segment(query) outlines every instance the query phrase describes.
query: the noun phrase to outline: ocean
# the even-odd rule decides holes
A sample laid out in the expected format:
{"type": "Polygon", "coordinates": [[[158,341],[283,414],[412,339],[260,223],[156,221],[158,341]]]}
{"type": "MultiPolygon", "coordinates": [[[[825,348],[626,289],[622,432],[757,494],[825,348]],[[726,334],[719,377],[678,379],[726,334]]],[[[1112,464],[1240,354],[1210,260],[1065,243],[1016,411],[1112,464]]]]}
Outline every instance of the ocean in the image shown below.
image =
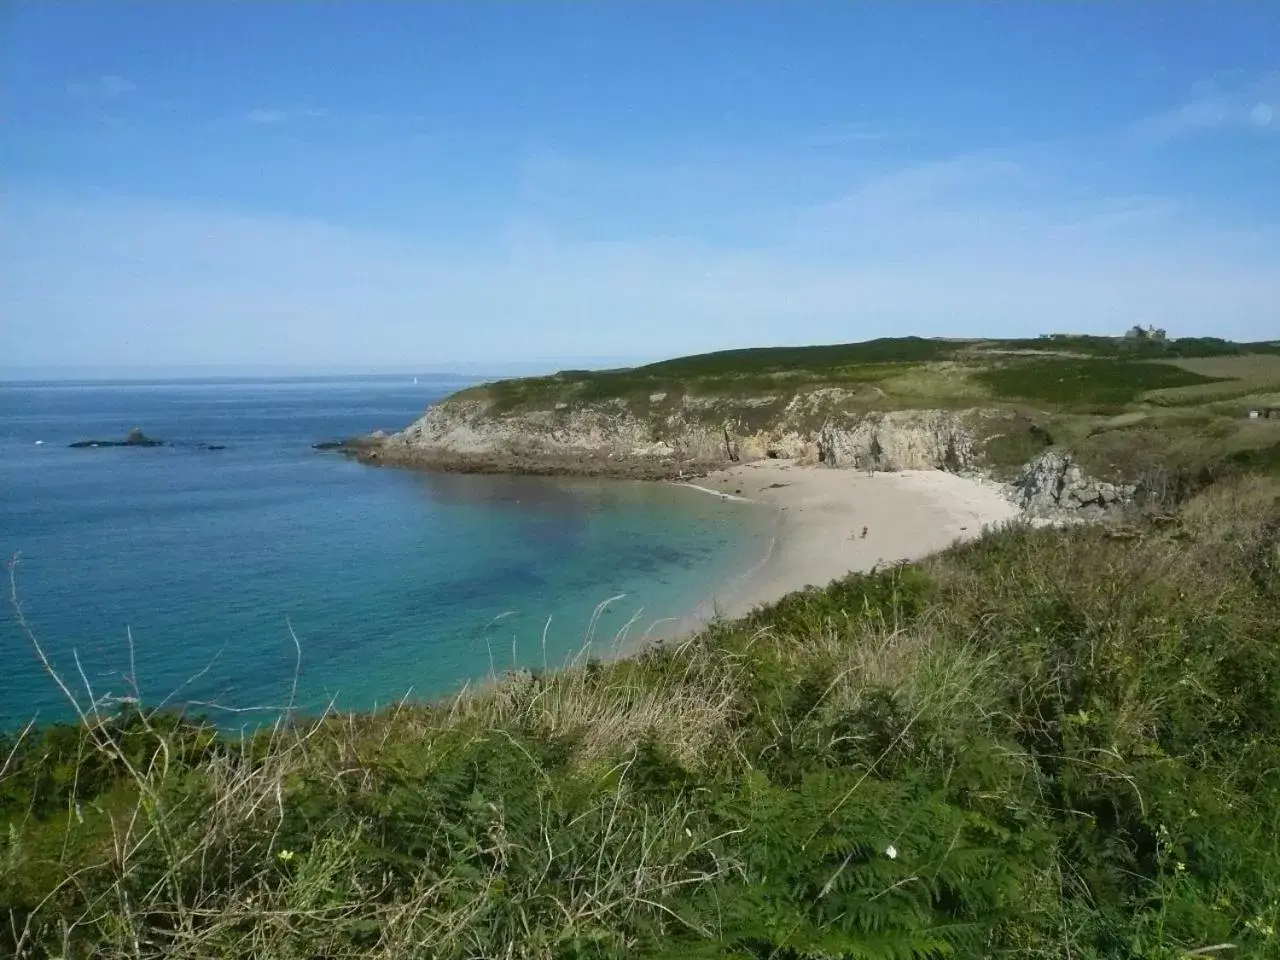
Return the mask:
{"type": "MultiPolygon", "coordinates": [[[[767,549],[772,517],[759,508],[668,484],[426,473],[368,467],[310,448],[314,442],[405,425],[463,382],[443,378],[393,378],[0,384],[0,551],[18,559],[13,575],[23,616],[58,673],[83,697],[104,701],[139,694],[144,704],[176,703],[232,726],[268,721],[292,701],[302,712],[374,708],[405,697],[434,698],[514,667],[556,667],[577,654],[608,656],[618,644],[690,613],[720,586],[754,565],[767,549]],[[121,438],[136,425],[166,447],[69,449],[73,440],[121,438]]],[[[73,716],[8,602],[1,618],[0,729],[73,716]]]]}

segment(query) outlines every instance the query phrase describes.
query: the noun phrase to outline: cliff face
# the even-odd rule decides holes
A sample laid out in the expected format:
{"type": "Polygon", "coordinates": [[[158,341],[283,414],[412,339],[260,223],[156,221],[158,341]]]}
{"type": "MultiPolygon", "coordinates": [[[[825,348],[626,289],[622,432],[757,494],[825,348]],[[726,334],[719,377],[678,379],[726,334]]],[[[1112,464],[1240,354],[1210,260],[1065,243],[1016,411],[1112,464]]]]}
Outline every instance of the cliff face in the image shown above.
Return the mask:
{"type": "MultiPolygon", "coordinates": [[[[465,391],[441,401],[401,432],[364,438],[346,448],[364,462],[461,471],[667,479],[700,475],[732,463],[777,458],[850,469],[892,471],[917,469],[992,470],[991,445],[1030,425],[1027,417],[1001,409],[865,411],[857,409],[855,396],[838,388],[818,388],[788,396],[733,397],[651,394],[641,402],[612,399],[509,410],[482,391],[465,391]]],[[[1029,513],[1044,516],[1095,516],[1132,503],[1140,491],[1135,485],[1105,483],[1087,475],[1065,449],[1041,446],[1022,466],[1008,489],[1012,498],[1029,513]]]]}
{"type": "Polygon", "coordinates": [[[701,473],[731,462],[778,457],[851,468],[888,470],[971,467],[976,459],[975,422],[983,416],[977,411],[912,410],[866,413],[842,409],[840,391],[827,389],[802,393],[786,401],[771,397],[725,399],[688,396],[671,401],[655,393],[639,411],[619,399],[506,413],[486,398],[462,394],[440,402],[404,431],[366,445],[358,455],[375,462],[408,463],[462,470],[662,477],[701,473]]]}
{"type": "Polygon", "coordinates": [[[1064,513],[1088,516],[1100,515],[1112,508],[1131,504],[1140,491],[1136,485],[1103,482],[1087,475],[1067,451],[1049,450],[1029,462],[1012,485],[1015,501],[1028,513],[1050,517],[1064,513]]]}

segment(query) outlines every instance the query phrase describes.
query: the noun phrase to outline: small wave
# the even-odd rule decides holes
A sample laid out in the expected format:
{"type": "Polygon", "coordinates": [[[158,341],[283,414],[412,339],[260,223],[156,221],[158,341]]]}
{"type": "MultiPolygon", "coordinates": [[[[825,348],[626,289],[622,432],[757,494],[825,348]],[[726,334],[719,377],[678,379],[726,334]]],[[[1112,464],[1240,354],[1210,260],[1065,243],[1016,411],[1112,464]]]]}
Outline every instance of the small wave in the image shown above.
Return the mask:
{"type": "Polygon", "coordinates": [[[685,487],[712,495],[725,499],[739,502],[752,503],[758,502],[742,496],[722,492],[710,488],[687,482],[677,482],[676,485],[685,487]]]}

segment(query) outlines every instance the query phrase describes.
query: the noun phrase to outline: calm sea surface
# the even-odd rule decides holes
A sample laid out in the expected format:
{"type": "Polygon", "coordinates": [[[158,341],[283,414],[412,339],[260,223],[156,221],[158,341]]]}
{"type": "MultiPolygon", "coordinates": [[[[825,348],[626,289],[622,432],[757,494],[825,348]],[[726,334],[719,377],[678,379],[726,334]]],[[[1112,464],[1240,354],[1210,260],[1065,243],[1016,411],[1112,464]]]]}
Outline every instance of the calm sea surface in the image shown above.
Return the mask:
{"type": "MultiPolygon", "coordinates": [[[[57,668],[81,689],[76,655],[96,697],[130,695],[133,671],[143,698],[241,709],[278,707],[288,701],[297,663],[290,625],[303,648],[297,702],[315,711],[331,700],[343,708],[367,708],[405,695],[433,697],[512,666],[557,665],[582,648],[595,606],[621,593],[598,622],[594,649],[606,654],[622,626],[638,613],[633,638],[658,619],[686,615],[718,585],[751,567],[767,548],[769,518],[756,508],[668,485],[429,474],[366,467],[309,448],[314,441],[403,426],[459,382],[405,378],[95,384],[0,385],[0,551],[19,555],[17,590],[29,623],[57,668]],[[68,449],[74,439],[121,437],[134,426],[175,445],[150,449],[68,449]]],[[[0,623],[0,727],[66,717],[69,711],[6,604],[0,623]]],[[[271,714],[218,712],[224,724],[271,714]]]]}

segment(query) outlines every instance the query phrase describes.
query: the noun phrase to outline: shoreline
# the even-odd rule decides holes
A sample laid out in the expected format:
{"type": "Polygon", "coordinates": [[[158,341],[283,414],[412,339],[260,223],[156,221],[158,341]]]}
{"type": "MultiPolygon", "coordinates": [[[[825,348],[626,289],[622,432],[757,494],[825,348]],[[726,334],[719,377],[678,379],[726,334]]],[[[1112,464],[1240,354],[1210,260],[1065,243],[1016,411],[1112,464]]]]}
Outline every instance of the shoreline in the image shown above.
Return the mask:
{"type": "Polygon", "coordinates": [[[500,474],[659,483],[773,512],[774,529],[767,548],[748,568],[717,584],[686,614],[635,623],[640,629],[619,641],[608,657],[632,656],[647,648],[691,636],[718,619],[738,619],[807,587],[822,587],[849,574],[920,559],[1027,516],[1007,495],[1007,485],[976,475],[962,475],[938,469],[875,472],[784,458],[713,464],[686,464],[683,469],[650,461],[622,461],[590,455],[538,462],[534,470],[521,457],[426,457],[380,441],[365,448],[347,442],[339,450],[364,464],[430,472],[500,474]]]}
{"type": "Polygon", "coordinates": [[[768,460],[734,465],[699,478],[700,484],[677,484],[698,492],[766,506],[776,512],[776,527],[767,552],[749,568],[715,590],[690,612],[650,639],[656,642],[693,633],[719,618],[736,619],[807,586],[823,586],[850,573],[921,558],[1020,518],[1023,512],[1006,497],[1001,483],[937,470],[921,470],[867,474],[860,471],[801,464],[787,460],[768,460]]]}
{"type": "Polygon", "coordinates": [[[724,500],[747,503],[759,503],[760,501],[751,499],[746,497],[717,490],[704,486],[690,482],[682,481],[667,481],[676,485],[718,497],[724,500]]]}
{"type": "Polygon", "coordinates": [[[677,482],[691,478],[700,478],[723,467],[726,461],[664,459],[641,455],[620,457],[589,450],[537,456],[499,452],[447,453],[407,445],[392,437],[359,437],[338,441],[326,441],[312,449],[334,451],[368,466],[467,474],[489,474],[677,482]]]}
{"type": "Polygon", "coordinates": [[[874,472],[781,458],[673,470],[671,464],[627,463],[589,456],[559,462],[540,461],[534,470],[510,457],[443,458],[402,455],[394,445],[375,444],[371,451],[347,448],[341,451],[367,465],[430,471],[503,474],[658,483],[774,512],[774,529],[767,550],[746,569],[718,584],[686,614],[649,621],[617,645],[609,656],[631,656],[647,648],[691,636],[718,619],[738,619],[807,587],[822,587],[849,574],[925,557],[1027,515],[1008,498],[1006,485],[982,477],[932,469],[874,472]]]}

